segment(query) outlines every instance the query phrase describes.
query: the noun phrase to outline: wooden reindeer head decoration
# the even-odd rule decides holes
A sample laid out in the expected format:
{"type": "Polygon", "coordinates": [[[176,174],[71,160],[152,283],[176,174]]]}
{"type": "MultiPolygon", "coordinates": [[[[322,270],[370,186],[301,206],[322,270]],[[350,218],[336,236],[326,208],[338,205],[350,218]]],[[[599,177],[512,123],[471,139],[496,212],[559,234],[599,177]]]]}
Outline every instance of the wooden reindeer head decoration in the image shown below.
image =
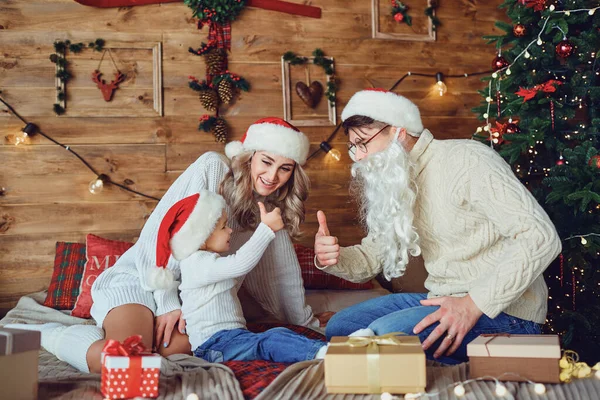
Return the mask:
{"type": "Polygon", "coordinates": [[[100,79],[102,73],[96,69],[92,74],[92,79],[97,85],[97,86],[101,91],[103,95],[104,100],[107,102],[111,101],[114,92],[118,87],[121,82],[125,80],[126,76],[119,71],[115,72],[115,79],[107,84],[104,80],[100,79]]]}

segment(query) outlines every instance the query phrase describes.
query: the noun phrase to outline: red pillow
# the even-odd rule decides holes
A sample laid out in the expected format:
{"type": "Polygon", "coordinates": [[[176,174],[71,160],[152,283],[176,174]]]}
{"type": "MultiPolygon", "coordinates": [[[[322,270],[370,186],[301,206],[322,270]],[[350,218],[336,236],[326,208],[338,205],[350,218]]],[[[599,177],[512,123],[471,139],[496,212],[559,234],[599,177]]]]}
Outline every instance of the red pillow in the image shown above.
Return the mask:
{"type": "Polygon", "coordinates": [[[318,269],[314,264],[314,260],[315,254],[313,249],[297,244],[294,245],[300,266],[305,289],[359,289],[363,290],[375,288],[371,281],[363,283],[354,283],[327,273],[324,271],[318,269]]]}
{"type": "Polygon", "coordinates": [[[86,258],[85,257],[85,245],[81,243],[57,242],[56,245],[54,267],[53,273],[44,304],[45,306],[60,310],[69,310],[73,309],[78,295],[86,258]]]}
{"type": "Polygon", "coordinates": [[[113,266],[121,255],[131,247],[133,243],[105,239],[89,233],[86,238],[86,254],[87,260],[85,266],[78,297],[74,308],[71,314],[73,316],[83,318],[90,318],[90,310],[92,305],[91,288],[95,280],[102,271],[113,266]]]}

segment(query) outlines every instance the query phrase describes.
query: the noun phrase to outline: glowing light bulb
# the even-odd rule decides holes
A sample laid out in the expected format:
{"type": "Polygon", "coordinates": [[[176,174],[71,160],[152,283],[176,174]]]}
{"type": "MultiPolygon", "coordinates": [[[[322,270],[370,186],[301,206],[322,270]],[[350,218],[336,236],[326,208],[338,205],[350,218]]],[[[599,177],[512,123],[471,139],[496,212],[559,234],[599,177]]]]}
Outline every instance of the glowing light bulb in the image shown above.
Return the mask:
{"type": "Polygon", "coordinates": [[[329,156],[337,162],[339,162],[341,158],[341,154],[340,151],[334,148],[333,148],[328,152],[328,156],[329,156]]]}
{"type": "Polygon", "coordinates": [[[28,141],[29,137],[27,133],[23,131],[19,131],[19,132],[15,134],[15,146],[20,146],[18,145],[24,144],[28,141]]]}
{"type": "Polygon", "coordinates": [[[581,237],[581,243],[582,245],[586,245],[587,243],[587,239],[586,241],[585,237],[581,237]]]}
{"type": "Polygon", "coordinates": [[[476,130],[477,133],[480,133],[484,130],[483,129],[482,127],[478,127],[476,130]]]}
{"type": "Polygon", "coordinates": [[[512,73],[509,67],[506,71],[506,75],[510,75],[512,73]]]}
{"type": "Polygon", "coordinates": [[[495,71],[492,75],[493,78],[497,78],[498,76],[498,75],[495,71]]]}
{"type": "Polygon", "coordinates": [[[443,81],[443,75],[441,72],[437,72],[439,73],[436,73],[436,82],[435,87],[441,97],[442,96],[447,92],[447,87],[443,81]]]}
{"type": "Polygon", "coordinates": [[[495,392],[497,396],[502,397],[506,395],[507,394],[507,390],[505,386],[499,383],[496,384],[495,392]]]}
{"type": "Polygon", "coordinates": [[[532,56],[530,54],[527,50],[524,54],[524,57],[528,59],[532,56]]]}
{"type": "Polygon", "coordinates": [[[550,11],[554,11],[555,9],[555,5],[551,4],[553,5],[550,5],[549,9],[550,11]]]}
{"type": "Polygon", "coordinates": [[[572,15],[571,14],[570,11],[565,11],[565,15],[568,16],[572,15]]]}
{"type": "Polygon", "coordinates": [[[537,43],[538,45],[542,45],[543,42],[542,41],[540,38],[538,38],[537,43]]]}
{"type": "Polygon", "coordinates": [[[459,384],[454,387],[454,394],[458,397],[462,397],[464,396],[466,392],[465,387],[461,384],[459,384]]]}
{"type": "Polygon", "coordinates": [[[100,177],[96,178],[90,182],[89,187],[88,187],[91,194],[98,194],[102,192],[104,185],[103,179],[100,177]]]}
{"type": "Polygon", "coordinates": [[[592,10],[589,10],[588,14],[590,15],[594,15],[595,11],[595,9],[590,9],[592,10]]]}
{"type": "Polygon", "coordinates": [[[540,394],[541,395],[546,393],[546,389],[545,385],[540,383],[536,383],[534,386],[534,390],[536,394],[540,394]]]}
{"type": "Polygon", "coordinates": [[[486,100],[488,103],[492,102],[492,98],[488,96],[487,98],[486,96],[486,100]]]}
{"type": "Polygon", "coordinates": [[[28,143],[31,136],[35,135],[36,134],[38,129],[37,126],[31,123],[27,123],[25,127],[21,129],[21,131],[16,134],[15,135],[15,146],[19,146],[19,145],[28,143]]]}

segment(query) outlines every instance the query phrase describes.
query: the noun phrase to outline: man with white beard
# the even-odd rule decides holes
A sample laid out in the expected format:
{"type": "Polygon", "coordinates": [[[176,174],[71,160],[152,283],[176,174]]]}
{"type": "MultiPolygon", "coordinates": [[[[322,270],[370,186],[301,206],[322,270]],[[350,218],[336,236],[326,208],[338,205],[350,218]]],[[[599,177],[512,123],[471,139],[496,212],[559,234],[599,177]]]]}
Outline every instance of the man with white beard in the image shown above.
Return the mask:
{"type": "Polygon", "coordinates": [[[352,190],[361,204],[360,219],[369,233],[359,245],[340,248],[336,237],[329,232],[324,212],[318,211],[319,230],[315,238],[315,265],[324,271],[354,282],[365,282],[382,272],[388,280],[404,274],[410,256],[423,255],[428,276],[425,285],[429,293],[397,293],[370,300],[348,308],[334,315],[327,325],[326,336],[377,335],[399,331],[419,336],[428,357],[452,364],[466,361],[466,344],[481,334],[505,333],[516,334],[538,334],[546,316],[548,291],[542,273],[561,251],[561,242],[553,224],[536,200],[514,175],[508,165],[493,149],[473,140],[435,140],[430,132],[423,128],[419,111],[415,104],[400,95],[380,89],[358,91],[350,100],[342,114],[343,126],[349,138],[349,152],[352,159],[352,190]]]}

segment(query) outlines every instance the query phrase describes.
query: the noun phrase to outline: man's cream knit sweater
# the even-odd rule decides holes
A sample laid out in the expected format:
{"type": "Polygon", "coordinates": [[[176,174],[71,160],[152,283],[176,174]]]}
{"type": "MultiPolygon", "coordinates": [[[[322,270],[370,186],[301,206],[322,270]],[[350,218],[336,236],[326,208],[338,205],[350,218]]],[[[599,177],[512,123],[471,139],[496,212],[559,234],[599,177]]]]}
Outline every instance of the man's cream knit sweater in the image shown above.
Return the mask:
{"type": "MultiPolygon", "coordinates": [[[[410,158],[415,164],[415,181],[418,191],[415,213],[415,226],[418,233],[428,276],[424,286],[429,290],[429,297],[469,295],[484,314],[493,319],[503,311],[513,316],[543,324],[546,316],[548,291],[542,273],[561,251],[561,243],[554,226],[545,212],[530,193],[517,179],[506,162],[492,149],[478,142],[469,140],[434,140],[430,132],[425,130],[410,153],[410,158]]],[[[322,268],[327,272],[354,282],[368,281],[383,269],[379,261],[377,244],[368,235],[360,245],[342,248],[338,265],[322,268]]]]}

